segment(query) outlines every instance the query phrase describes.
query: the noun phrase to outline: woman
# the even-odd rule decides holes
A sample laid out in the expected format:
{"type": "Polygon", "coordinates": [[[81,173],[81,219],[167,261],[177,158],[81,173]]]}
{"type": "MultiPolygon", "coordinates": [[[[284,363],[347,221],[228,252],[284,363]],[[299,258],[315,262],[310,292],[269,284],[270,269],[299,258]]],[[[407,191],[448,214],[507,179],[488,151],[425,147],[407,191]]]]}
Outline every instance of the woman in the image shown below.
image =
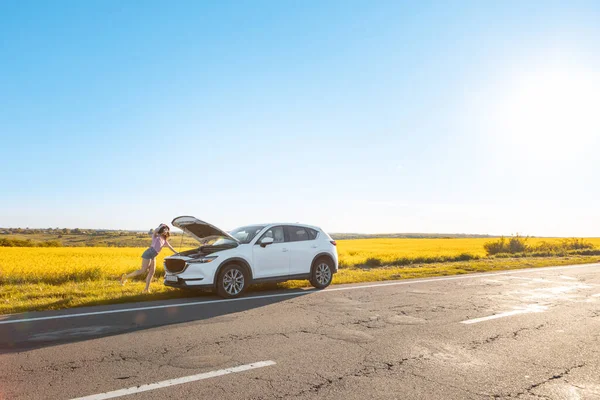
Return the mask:
{"type": "Polygon", "coordinates": [[[155,263],[155,259],[165,245],[168,247],[176,254],[176,250],[169,244],[168,239],[170,236],[170,230],[168,226],[164,224],[160,224],[158,228],[153,232],[152,239],[152,243],[150,247],[143,252],[142,257],[142,265],[140,269],[128,274],[123,274],[121,277],[121,282],[122,286],[129,278],[144,274],[147,270],[146,285],[143,293],[150,293],[149,286],[155,272],[156,267],[155,263]]]}

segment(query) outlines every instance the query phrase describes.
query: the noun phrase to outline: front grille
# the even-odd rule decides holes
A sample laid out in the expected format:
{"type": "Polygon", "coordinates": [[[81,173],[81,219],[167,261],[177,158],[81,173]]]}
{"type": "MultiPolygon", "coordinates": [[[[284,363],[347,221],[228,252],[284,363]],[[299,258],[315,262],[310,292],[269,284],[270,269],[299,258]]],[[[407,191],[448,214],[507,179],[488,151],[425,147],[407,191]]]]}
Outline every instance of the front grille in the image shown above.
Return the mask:
{"type": "Polygon", "coordinates": [[[165,267],[167,271],[173,273],[177,273],[182,272],[185,268],[186,263],[184,260],[178,259],[168,259],[166,260],[165,261],[165,267]]]}

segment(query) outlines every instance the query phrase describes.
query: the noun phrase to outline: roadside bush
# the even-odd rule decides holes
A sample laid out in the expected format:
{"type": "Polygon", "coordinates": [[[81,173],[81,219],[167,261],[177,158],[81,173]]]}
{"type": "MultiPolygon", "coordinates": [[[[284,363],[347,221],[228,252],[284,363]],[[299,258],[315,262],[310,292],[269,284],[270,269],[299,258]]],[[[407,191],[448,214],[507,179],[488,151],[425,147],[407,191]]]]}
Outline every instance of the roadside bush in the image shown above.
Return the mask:
{"type": "Polygon", "coordinates": [[[514,236],[507,240],[504,236],[495,241],[484,243],[484,248],[488,256],[491,255],[501,254],[504,253],[513,254],[525,252],[529,249],[527,243],[527,239],[517,234],[518,235],[514,236]]]}
{"type": "Polygon", "coordinates": [[[41,242],[35,242],[30,239],[4,238],[0,238],[0,247],[62,247],[62,243],[57,240],[53,240],[41,242]]]}
{"type": "Polygon", "coordinates": [[[382,265],[381,260],[377,258],[368,258],[365,263],[366,266],[373,267],[377,267],[382,265]]]}
{"type": "Polygon", "coordinates": [[[529,256],[534,256],[530,253],[499,253],[497,254],[491,255],[490,257],[495,259],[512,258],[521,258],[529,256]]]}
{"type": "Polygon", "coordinates": [[[48,240],[50,241],[41,242],[37,242],[36,245],[38,247],[62,247],[62,243],[60,241],[56,240],[48,240]]]}
{"type": "Polygon", "coordinates": [[[600,249],[583,249],[581,250],[574,250],[567,252],[570,254],[568,255],[572,255],[591,256],[600,255],[600,249]]]}
{"type": "Polygon", "coordinates": [[[553,243],[544,241],[532,247],[531,251],[536,252],[542,252],[565,253],[566,251],[577,250],[585,250],[594,249],[594,245],[584,239],[572,238],[564,239],[559,242],[555,242],[553,243]]]}
{"type": "Polygon", "coordinates": [[[455,261],[468,261],[478,259],[481,257],[468,253],[461,253],[461,254],[456,257],[455,256],[455,261]]]}
{"type": "Polygon", "coordinates": [[[575,251],[595,250],[594,245],[582,238],[570,238],[552,242],[542,241],[534,245],[527,244],[527,239],[517,235],[507,240],[504,236],[495,241],[485,243],[484,248],[488,256],[505,254],[512,255],[523,253],[527,253],[528,256],[537,256],[541,257],[554,256],[563,256],[571,254],[575,251]]]}
{"type": "Polygon", "coordinates": [[[495,241],[485,243],[483,246],[488,256],[489,255],[494,255],[498,254],[505,253],[508,247],[506,243],[505,237],[501,237],[501,238],[495,241]]]}
{"type": "Polygon", "coordinates": [[[33,241],[29,239],[25,240],[19,239],[9,239],[1,238],[0,241],[0,246],[3,247],[34,247],[33,241]]]}
{"type": "MultiPolygon", "coordinates": [[[[418,264],[428,264],[450,262],[467,261],[480,259],[480,256],[467,253],[462,253],[455,256],[428,256],[406,257],[401,257],[388,261],[373,257],[367,259],[362,265],[366,267],[379,267],[384,265],[395,266],[406,266],[418,264]]],[[[340,269],[344,263],[340,261],[340,269]]]]}
{"type": "Polygon", "coordinates": [[[511,237],[508,243],[510,253],[520,253],[525,252],[529,249],[526,243],[527,239],[523,238],[518,235],[514,236],[516,237],[511,237]]]}
{"type": "Polygon", "coordinates": [[[594,249],[594,245],[591,243],[582,238],[579,239],[575,238],[571,238],[569,239],[564,239],[561,243],[562,247],[566,249],[571,250],[575,250],[594,249]]]}
{"type": "Polygon", "coordinates": [[[391,262],[391,265],[398,266],[403,266],[412,264],[414,261],[414,259],[413,258],[405,257],[399,257],[401,258],[397,258],[391,262]]]}
{"type": "Polygon", "coordinates": [[[560,249],[562,250],[550,251],[532,251],[517,253],[500,253],[490,256],[490,258],[498,259],[509,258],[541,257],[556,257],[579,256],[595,256],[600,255],[600,249],[586,249],[572,250],[560,249]]]}

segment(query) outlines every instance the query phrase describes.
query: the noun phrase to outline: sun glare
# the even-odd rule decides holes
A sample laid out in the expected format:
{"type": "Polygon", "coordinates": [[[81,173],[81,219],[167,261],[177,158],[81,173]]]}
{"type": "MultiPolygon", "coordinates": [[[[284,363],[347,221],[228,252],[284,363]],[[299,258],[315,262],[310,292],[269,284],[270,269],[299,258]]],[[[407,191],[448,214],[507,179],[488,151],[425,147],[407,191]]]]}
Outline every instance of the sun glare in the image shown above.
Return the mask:
{"type": "Polygon", "coordinates": [[[552,160],[576,157],[591,146],[600,133],[600,73],[584,68],[564,67],[562,68],[542,68],[509,80],[506,86],[500,89],[498,98],[491,100],[495,105],[491,114],[492,118],[489,122],[497,139],[509,147],[513,155],[524,155],[535,160],[552,160]]]}

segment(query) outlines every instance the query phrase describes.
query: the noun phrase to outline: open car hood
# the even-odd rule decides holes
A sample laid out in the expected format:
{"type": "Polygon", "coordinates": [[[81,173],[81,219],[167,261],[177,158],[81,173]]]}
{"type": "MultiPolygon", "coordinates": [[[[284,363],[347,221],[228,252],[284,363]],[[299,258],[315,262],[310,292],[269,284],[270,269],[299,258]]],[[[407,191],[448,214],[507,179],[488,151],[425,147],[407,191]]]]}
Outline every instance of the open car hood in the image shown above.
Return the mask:
{"type": "Polygon", "coordinates": [[[228,233],[206,222],[197,219],[191,216],[181,216],[176,218],[172,221],[172,225],[189,234],[201,242],[215,238],[224,237],[238,243],[240,242],[228,233]]]}

